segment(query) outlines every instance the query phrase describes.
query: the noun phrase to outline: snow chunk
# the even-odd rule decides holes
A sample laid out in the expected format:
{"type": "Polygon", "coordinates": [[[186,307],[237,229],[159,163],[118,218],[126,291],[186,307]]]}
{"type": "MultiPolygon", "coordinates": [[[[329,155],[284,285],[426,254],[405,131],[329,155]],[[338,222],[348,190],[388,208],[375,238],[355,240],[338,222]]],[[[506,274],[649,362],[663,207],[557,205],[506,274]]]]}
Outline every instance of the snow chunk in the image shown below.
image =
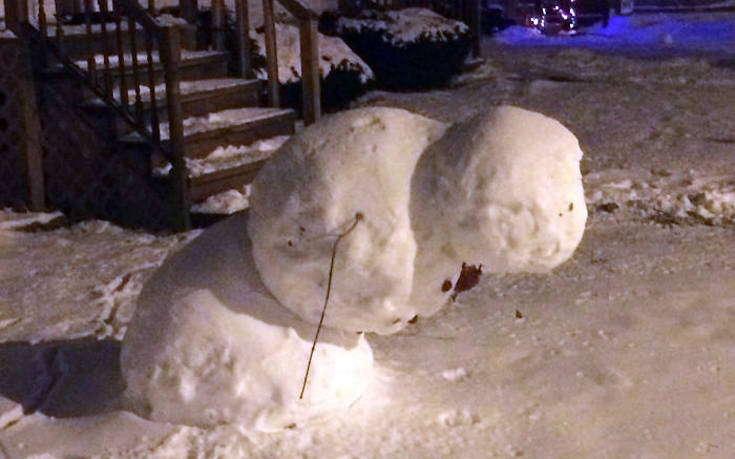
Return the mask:
{"type": "Polygon", "coordinates": [[[451,276],[458,262],[482,264],[484,272],[547,272],[569,258],[582,238],[587,215],[579,165],[582,154],[576,137],[557,121],[541,114],[510,106],[502,106],[454,126],[422,156],[415,172],[412,202],[412,219],[419,244],[416,277],[418,285],[439,285],[451,276]]]}
{"type": "Polygon", "coordinates": [[[202,202],[192,205],[191,211],[196,212],[210,214],[232,214],[247,209],[249,206],[250,188],[250,183],[239,188],[231,189],[211,196],[202,202]]]}
{"type": "Polygon", "coordinates": [[[249,145],[229,145],[225,147],[221,146],[216,147],[210,154],[203,158],[185,158],[187,168],[191,177],[196,177],[229,168],[235,167],[265,159],[280,147],[290,136],[277,136],[272,138],[258,140],[249,145]]]}
{"type": "Polygon", "coordinates": [[[315,328],[302,321],[278,304],[261,283],[251,255],[251,243],[246,233],[247,215],[238,214],[205,231],[200,237],[164,263],[145,286],[123,342],[121,353],[121,368],[133,410],[152,420],[203,426],[230,423],[239,424],[246,429],[267,430],[282,428],[334,409],[343,409],[359,397],[369,382],[372,372],[372,352],[363,335],[323,329],[303,401],[298,398],[315,328]]]}
{"type": "Polygon", "coordinates": [[[442,377],[448,381],[455,382],[463,380],[468,377],[468,373],[466,369],[459,367],[460,368],[446,370],[442,372],[442,377]]]}
{"type": "Polygon", "coordinates": [[[364,217],[349,235],[341,240],[335,261],[333,282],[326,324],[333,327],[355,331],[395,332],[418,313],[439,308],[447,296],[436,297],[427,305],[408,301],[412,289],[416,246],[409,211],[411,176],[421,153],[445,131],[445,124],[399,109],[377,107],[347,111],[327,117],[292,137],[265,165],[253,183],[249,232],[253,241],[255,262],[266,286],[281,303],[311,323],[318,323],[324,299],[332,249],[336,236],[352,224],[358,212],[364,217]]]}

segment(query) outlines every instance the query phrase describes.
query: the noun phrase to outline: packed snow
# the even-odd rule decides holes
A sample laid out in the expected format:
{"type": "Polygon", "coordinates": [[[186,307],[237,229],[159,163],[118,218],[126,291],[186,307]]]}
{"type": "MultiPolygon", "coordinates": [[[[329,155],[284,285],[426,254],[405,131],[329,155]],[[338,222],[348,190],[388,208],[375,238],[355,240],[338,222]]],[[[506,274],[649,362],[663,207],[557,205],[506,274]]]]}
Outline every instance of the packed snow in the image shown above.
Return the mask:
{"type": "MultiPolygon", "coordinates": [[[[555,43],[555,47],[501,43],[491,38],[483,44],[487,63],[464,76],[451,88],[421,93],[369,92],[358,105],[399,107],[449,124],[467,120],[491,106],[511,104],[556,118],[577,137],[584,154],[581,169],[589,215],[581,244],[571,258],[547,274],[484,274],[477,286],[430,318],[422,318],[394,335],[367,334],[374,360],[371,383],[355,403],[326,417],[277,432],[249,432],[230,424],[207,427],[151,422],[124,409],[122,379],[118,363],[120,340],[134,313],[137,293],[166,258],[200,234],[199,230],[179,235],[151,235],[98,221],[66,222],[57,214],[0,213],[0,457],[226,457],[230,458],[343,457],[590,457],[733,458],[735,423],[735,337],[734,333],[735,264],[733,182],[735,72],[726,62],[732,55],[731,42],[711,39],[712,54],[691,49],[674,60],[637,60],[626,47],[615,48],[625,37],[605,38],[605,49],[569,50],[580,37],[533,39],[555,43]]],[[[665,42],[658,41],[639,54],[669,56],[665,42]]],[[[711,14],[708,20],[732,22],[732,14],[711,14]]],[[[677,14],[666,21],[689,21],[689,15],[677,14]]],[[[685,35],[673,41],[685,45],[685,35]]]]}
{"type": "MultiPolygon", "coordinates": [[[[317,33],[319,54],[319,74],[322,79],[327,78],[334,71],[355,72],[359,75],[360,82],[364,84],[375,77],[369,66],[358,56],[338,37],[332,37],[317,33]]],[[[301,67],[300,36],[298,27],[291,24],[275,23],[276,34],[278,71],[279,80],[281,84],[295,83],[301,81],[302,72],[301,67]]],[[[265,58],[265,42],[264,33],[258,33],[255,37],[257,52],[265,58]]],[[[265,68],[258,68],[255,73],[260,80],[267,80],[267,72],[265,68]]]]}
{"type": "MultiPolygon", "coordinates": [[[[419,220],[414,225],[418,240],[427,247],[434,246],[451,265],[461,261],[484,265],[486,272],[547,272],[569,259],[582,237],[587,216],[579,164],[583,154],[576,137],[556,120],[540,114],[510,106],[502,106],[487,112],[482,112],[468,121],[454,125],[422,158],[416,170],[412,214],[419,220]]],[[[441,263],[427,259],[418,265],[438,267],[441,263]]]]}
{"type": "Polygon", "coordinates": [[[410,208],[412,173],[423,151],[441,136],[446,128],[445,124],[398,109],[368,108],[333,115],[297,134],[263,168],[253,184],[250,227],[256,263],[266,286],[281,303],[309,322],[319,323],[326,280],[325,267],[329,266],[335,236],[348,228],[361,216],[349,237],[342,242],[334,265],[338,275],[330,296],[333,306],[325,321],[327,325],[352,331],[395,332],[420,311],[437,309],[447,294],[440,291],[441,281],[435,286],[438,304],[416,304],[408,301],[412,291],[417,243],[412,228],[422,223],[411,221],[410,208]]]}
{"type": "MultiPolygon", "coordinates": [[[[197,177],[220,170],[263,160],[267,158],[282,146],[288,138],[288,136],[278,136],[271,138],[258,140],[248,145],[229,145],[225,147],[221,146],[217,147],[204,158],[184,158],[190,177],[197,177]]],[[[166,167],[159,172],[163,175],[168,172],[166,167]]]]}
{"type": "Polygon", "coordinates": [[[319,411],[328,413],[352,404],[370,382],[373,362],[372,352],[363,335],[323,329],[314,367],[303,399],[299,398],[302,375],[305,370],[304,357],[308,354],[315,328],[297,318],[275,300],[261,282],[253,261],[251,245],[246,231],[247,216],[240,214],[211,228],[164,264],[145,285],[122,345],[121,356],[122,374],[127,386],[126,394],[134,411],[147,419],[191,425],[210,426],[227,423],[237,424],[248,430],[268,431],[302,424],[319,411]]]}

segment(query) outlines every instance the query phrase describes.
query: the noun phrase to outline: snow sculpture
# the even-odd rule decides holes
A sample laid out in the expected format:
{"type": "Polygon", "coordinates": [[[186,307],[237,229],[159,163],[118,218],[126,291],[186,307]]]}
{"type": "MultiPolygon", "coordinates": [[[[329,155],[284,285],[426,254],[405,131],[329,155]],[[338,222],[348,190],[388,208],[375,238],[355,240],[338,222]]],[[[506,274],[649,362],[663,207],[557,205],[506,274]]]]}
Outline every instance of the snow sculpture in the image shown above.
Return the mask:
{"type": "Polygon", "coordinates": [[[372,351],[360,331],[395,332],[417,314],[431,315],[444,304],[464,262],[483,265],[488,272],[548,271],[569,258],[582,238],[587,215],[579,166],[582,154],[575,136],[553,118],[506,105],[451,126],[400,109],[375,107],[352,110],[328,117],[291,138],[264,167],[253,184],[250,216],[237,215],[210,229],[168,261],[146,284],[122,345],[121,366],[133,410],[153,420],[199,425],[234,423],[261,430],[277,429],[350,404],[364,391],[372,373],[372,351]],[[304,401],[299,399],[302,376],[322,310],[334,245],[339,237],[331,296],[304,401]]]}
{"type": "Polygon", "coordinates": [[[546,272],[569,258],[581,240],[587,216],[579,164],[582,154],[576,137],[559,122],[541,114],[509,106],[503,106],[451,127],[443,138],[430,147],[423,155],[414,175],[411,217],[419,246],[418,253],[425,256],[417,260],[417,283],[434,286],[452,274],[458,261],[482,264],[484,272],[546,272]]]}
{"type": "Polygon", "coordinates": [[[486,272],[547,271],[569,258],[581,239],[587,216],[579,167],[582,154],[575,136],[556,120],[515,107],[501,107],[450,127],[402,110],[378,107],[341,113],[307,129],[287,143],[264,168],[253,185],[249,232],[254,242],[254,257],[264,283],[279,301],[309,323],[319,322],[333,240],[359,213],[365,218],[341,244],[335,266],[336,277],[326,323],[333,328],[390,333],[400,330],[415,314],[431,315],[444,304],[463,262],[482,264],[486,272]]]}
{"type": "Polygon", "coordinates": [[[355,331],[395,332],[422,310],[422,305],[409,302],[412,288],[416,245],[409,213],[411,176],[421,153],[445,132],[445,124],[400,109],[375,107],[347,111],[329,117],[297,134],[278,151],[261,170],[252,186],[249,228],[256,265],[266,286],[281,303],[307,321],[316,324],[320,319],[333,243],[336,236],[352,223],[358,212],[363,218],[350,235],[342,240],[335,261],[335,276],[325,323],[329,327],[355,331]]]}
{"type": "Polygon", "coordinates": [[[361,394],[370,380],[372,372],[372,352],[363,335],[323,329],[303,401],[298,399],[305,367],[315,329],[278,304],[261,283],[252,259],[250,242],[245,231],[247,217],[238,215],[209,229],[191,244],[168,260],[145,286],[122,345],[121,366],[132,410],[151,420],[206,426],[224,423],[234,423],[259,430],[270,430],[284,427],[320,413],[346,407],[361,394]]]}

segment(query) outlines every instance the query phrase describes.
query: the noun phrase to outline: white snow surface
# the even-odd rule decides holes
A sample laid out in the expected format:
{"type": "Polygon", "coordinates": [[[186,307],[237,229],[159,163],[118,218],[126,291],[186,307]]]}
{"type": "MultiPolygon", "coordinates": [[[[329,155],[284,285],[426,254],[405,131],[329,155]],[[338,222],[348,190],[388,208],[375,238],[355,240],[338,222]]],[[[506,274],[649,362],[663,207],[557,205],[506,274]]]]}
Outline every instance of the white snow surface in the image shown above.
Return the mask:
{"type": "MultiPolygon", "coordinates": [[[[319,54],[319,72],[322,79],[326,78],[334,71],[353,71],[358,72],[360,81],[364,84],[375,77],[371,68],[338,37],[332,37],[317,33],[319,54]]],[[[292,24],[276,23],[276,40],[278,51],[277,55],[279,78],[281,85],[300,81],[302,73],[301,66],[300,40],[298,27],[292,24]]],[[[265,42],[264,33],[260,33],[255,36],[258,52],[261,56],[265,56],[265,42]]],[[[267,73],[266,68],[256,70],[257,77],[262,80],[267,80],[267,73]]]]}
{"type": "Polygon", "coordinates": [[[431,316],[444,304],[464,262],[485,266],[485,272],[547,272],[569,258],[582,238],[587,214],[579,166],[582,155],[576,137],[556,120],[509,105],[483,112],[473,119],[450,127],[395,108],[364,108],[335,114],[295,135],[264,167],[253,185],[250,234],[253,239],[255,259],[266,285],[280,302],[307,321],[318,323],[335,238],[354,223],[354,229],[343,239],[334,264],[340,280],[331,291],[332,310],[325,323],[342,330],[392,333],[401,329],[416,315],[431,316]]]}
{"type": "Polygon", "coordinates": [[[252,259],[250,242],[246,233],[247,215],[239,214],[207,230],[188,246],[166,261],[144,287],[122,344],[121,357],[122,374],[126,384],[126,394],[135,412],[152,420],[210,427],[222,423],[237,424],[248,430],[273,430],[303,423],[316,414],[347,408],[370,384],[372,369],[372,353],[363,335],[322,329],[320,343],[314,357],[318,363],[312,369],[303,399],[299,399],[301,384],[316,327],[307,324],[279,305],[262,284],[252,259]]]}
{"type": "Polygon", "coordinates": [[[375,107],[348,111],[332,115],[296,134],[267,162],[253,183],[249,232],[253,241],[256,264],[265,284],[281,303],[307,321],[316,324],[320,319],[333,245],[337,236],[350,228],[359,213],[361,218],[349,235],[341,240],[335,263],[336,276],[330,297],[331,309],[324,322],[331,327],[353,331],[395,332],[417,313],[432,312],[440,307],[448,294],[440,291],[441,282],[436,285],[436,295],[429,296],[424,304],[409,302],[413,284],[416,250],[413,227],[420,222],[411,222],[410,207],[412,174],[422,152],[445,132],[445,124],[400,109],[375,107]]]}
{"type": "Polygon", "coordinates": [[[446,18],[426,8],[404,8],[406,9],[386,11],[385,18],[353,18],[343,17],[338,20],[338,28],[357,31],[368,30],[383,33],[383,39],[398,47],[404,47],[419,40],[442,41],[455,40],[468,32],[468,26],[461,22],[446,18]]]}
{"type": "Polygon", "coordinates": [[[511,106],[501,106],[454,125],[421,156],[412,180],[411,218],[418,247],[411,303],[422,303],[426,294],[432,287],[438,290],[445,280],[451,280],[457,268],[463,263],[481,265],[485,273],[534,272],[548,272],[568,259],[577,247],[584,232],[587,213],[579,165],[582,155],[576,136],[557,121],[543,115],[511,106]]]}
{"type": "Polygon", "coordinates": [[[249,208],[251,188],[250,184],[238,188],[230,189],[220,193],[210,196],[202,202],[192,205],[191,212],[198,212],[208,214],[225,214],[230,215],[249,208]]]}
{"type": "Polygon", "coordinates": [[[270,156],[288,140],[289,136],[277,136],[272,138],[258,140],[248,145],[241,145],[239,146],[229,145],[225,147],[220,146],[216,148],[204,158],[184,158],[191,177],[196,177],[212,173],[225,168],[229,168],[262,160],[270,156]]]}

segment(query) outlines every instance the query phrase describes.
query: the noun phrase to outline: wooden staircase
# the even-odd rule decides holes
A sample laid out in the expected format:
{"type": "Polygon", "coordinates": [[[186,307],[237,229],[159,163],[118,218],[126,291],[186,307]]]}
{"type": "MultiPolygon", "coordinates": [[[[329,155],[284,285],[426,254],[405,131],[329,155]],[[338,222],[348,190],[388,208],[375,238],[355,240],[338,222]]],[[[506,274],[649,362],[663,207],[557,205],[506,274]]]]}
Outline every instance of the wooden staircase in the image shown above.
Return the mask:
{"type": "MultiPolygon", "coordinates": [[[[245,77],[251,73],[247,40],[236,40],[239,45],[233,50],[223,50],[224,38],[214,36],[214,43],[196,44],[193,16],[197,10],[195,0],[182,0],[181,11],[188,12],[190,18],[154,17],[155,7],[151,2],[146,10],[133,0],[99,0],[95,6],[91,0],[84,0],[82,12],[75,15],[82,24],[51,23],[40,1],[37,24],[33,24],[22,0],[5,0],[9,28],[33,45],[35,60],[39,61],[37,85],[47,85],[71,99],[95,130],[114,145],[114,150],[131,159],[130,174],[139,174],[169,190],[173,217],[170,226],[179,230],[191,227],[189,211],[191,205],[217,193],[249,183],[267,158],[258,154],[208,168],[205,172],[191,173],[187,165],[194,161],[203,161],[213,150],[247,145],[259,140],[289,135],[294,132],[296,117],[294,110],[278,107],[275,48],[270,45],[268,60],[269,84],[245,77]],[[228,61],[235,64],[239,76],[228,73],[228,61]],[[107,21],[93,22],[93,16],[104,17],[107,21]]],[[[306,64],[306,76],[317,74],[316,85],[305,83],[305,106],[312,108],[306,114],[308,123],[319,117],[318,89],[318,72],[314,72],[318,50],[308,57],[315,65],[306,64]]],[[[302,30],[315,35],[316,16],[298,3],[305,26],[302,30]]],[[[245,24],[237,24],[238,31],[247,30],[247,1],[239,1],[237,16],[245,18],[245,24]]],[[[265,21],[273,23],[272,0],[264,0],[265,21]]],[[[222,1],[214,0],[215,17],[224,18],[222,1]]],[[[314,43],[306,47],[307,51],[317,50],[314,43]]]]}

